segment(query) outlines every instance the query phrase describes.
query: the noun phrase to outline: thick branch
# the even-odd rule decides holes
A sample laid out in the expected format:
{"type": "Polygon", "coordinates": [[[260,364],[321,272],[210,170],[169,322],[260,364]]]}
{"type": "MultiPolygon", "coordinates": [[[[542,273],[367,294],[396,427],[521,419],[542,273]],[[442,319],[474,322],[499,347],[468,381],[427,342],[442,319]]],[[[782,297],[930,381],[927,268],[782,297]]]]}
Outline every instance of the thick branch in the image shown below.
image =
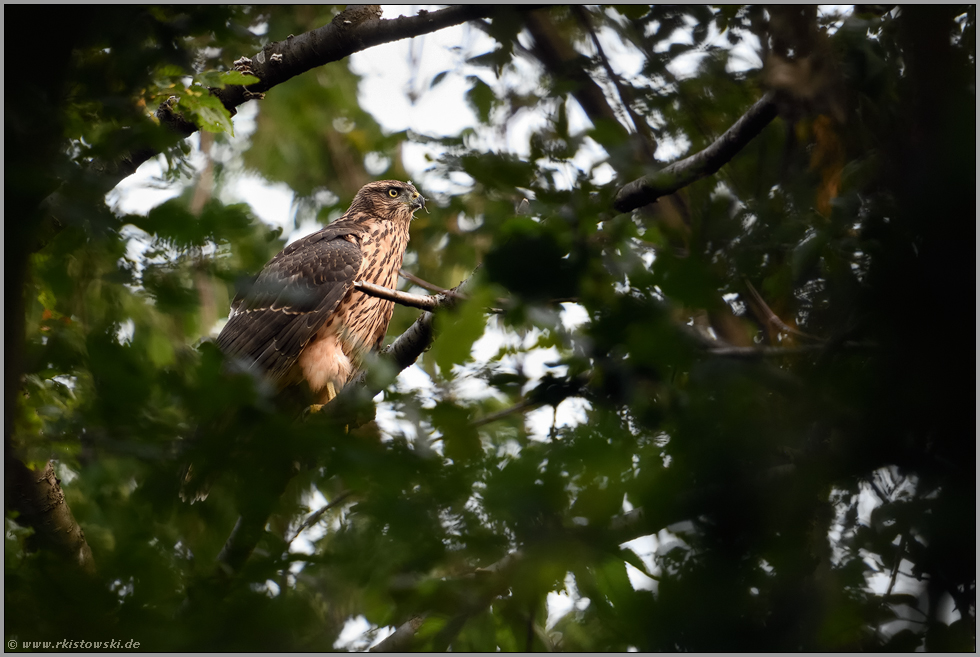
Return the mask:
{"type": "Polygon", "coordinates": [[[631,182],[622,187],[617,194],[613,207],[620,212],[628,212],[653,202],[659,198],[677,191],[696,181],[713,174],[729,161],[770,123],[778,114],[771,92],[758,101],[727,131],[707,148],[682,160],[669,165],[657,172],[631,182]]]}
{"type": "Polygon", "coordinates": [[[405,652],[411,649],[415,634],[421,626],[424,620],[425,616],[415,616],[403,624],[393,633],[387,637],[378,644],[370,649],[371,652],[405,652]]]}
{"type": "Polygon", "coordinates": [[[95,566],[90,548],[66,501],[60,482],[54,473],[53,462],[49,461],[43,471],[39,472],[29,468],[13,454],[8,447],[5,456],[5,506],[9,509],[18,512],[17,523],[34,528],[37,546],[50,548],[63,555],[85,572],[94,574],[95,566]]]}
{"type": "MultiPolygon", "coordinates": [[[[270,43],[252,57],[239,60],[239,70],[260,78],[259,82],[249,86],[231,85],[212,91],[233,115],[239,105],[300,74],[325,64],[343,59],[354,53],[382,44],[433,32],[474,19],[492,15],[497,8],[493,5],[471,5],[453,6],[433,12],[420,11],[418,15],[393,19],[381,19],[379,5],[351,5],[335,17],[331,23],[297,36],[270,43]]],[[[115,176],[116,182],[133,173],[144,162],[157,154],[156,150],[148,148],[131,153],[120,165],[115,176]]],[[[184,138],[198,131],[195,125],[175,115],[169,116],[165,114],[160,119],[184,138]]]]}

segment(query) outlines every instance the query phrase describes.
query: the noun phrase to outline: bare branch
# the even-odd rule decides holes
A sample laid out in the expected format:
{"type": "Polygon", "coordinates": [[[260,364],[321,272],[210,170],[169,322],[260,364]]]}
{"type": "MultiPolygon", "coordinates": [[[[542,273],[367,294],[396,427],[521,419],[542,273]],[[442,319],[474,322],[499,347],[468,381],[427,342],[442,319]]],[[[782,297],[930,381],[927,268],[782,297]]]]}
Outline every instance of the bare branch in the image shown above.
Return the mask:
{"type": "Polygon", "coordinates": [[[402,305],[428,311],[435,310],[439,305],[439,297],[418,295],[391,289],[365,281],[358,281],[354,283],[354,288],[367,295],[383,299],[389,300],[402,305]]]}
{"type": "Polygon", "coordinates": [[[729,161],[770,123],[778,115],[772,93],[767,93],[758,101],[727,131],[707,148],[684,159],[667,166],[657,172],[631,182],[619,189],[614,204],[615,209],[621,212],[628,212],[653,202],[716,172],[729,161]]]}

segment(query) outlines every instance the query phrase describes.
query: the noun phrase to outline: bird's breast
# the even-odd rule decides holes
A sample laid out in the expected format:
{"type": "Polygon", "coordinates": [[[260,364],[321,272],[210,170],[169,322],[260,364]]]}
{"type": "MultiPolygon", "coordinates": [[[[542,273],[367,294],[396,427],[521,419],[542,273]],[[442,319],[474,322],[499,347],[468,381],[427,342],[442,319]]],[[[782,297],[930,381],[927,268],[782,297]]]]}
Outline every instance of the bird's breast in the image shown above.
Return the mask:
{"type": "MultiPolygon", "coordinates": [[[[346,307],[340,316],[345,318],[341,336],[344,352],[356,360],[366,351],[380,347],[392,316],[394,307],[393,302],[370,296],[353,288],[342,302],[346,307]]],[[[398,273],[402,263],[408,240],[407,230],[401,230],[390,222],[384,222],[361,238],[362,263],[355,280],[368,282],[391,289],[396,289],[398,273]]]]}

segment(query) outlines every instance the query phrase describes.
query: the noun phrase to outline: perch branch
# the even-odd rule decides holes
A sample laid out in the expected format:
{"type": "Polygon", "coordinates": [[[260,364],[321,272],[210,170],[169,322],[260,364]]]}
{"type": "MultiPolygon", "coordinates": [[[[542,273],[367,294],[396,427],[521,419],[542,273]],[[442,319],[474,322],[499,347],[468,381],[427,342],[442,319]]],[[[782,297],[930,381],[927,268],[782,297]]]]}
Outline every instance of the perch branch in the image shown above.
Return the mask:
{"type": "Polygon", "coordinates": [[[434,296],[418,295],[391,289],[378,285],[364,281],[358,281],[354,283],[354,288],[367,295],[391,301],[406,306],[428,311],[434,311],[439,305],[439,296],[434,296]]]}
{"type": "Polygon", "coordinates": [[[677,191],[696,181],[713,174],[729,161],[770,123],[778,115],[772,93],[767,93],[758,101],[727,131],[708,147],[701,151],[665,167],[659,171],[628,183],[618,191],[614,204],[615,209],[620,212],[628,212],[653,202],[659,198],[677,191]]]}

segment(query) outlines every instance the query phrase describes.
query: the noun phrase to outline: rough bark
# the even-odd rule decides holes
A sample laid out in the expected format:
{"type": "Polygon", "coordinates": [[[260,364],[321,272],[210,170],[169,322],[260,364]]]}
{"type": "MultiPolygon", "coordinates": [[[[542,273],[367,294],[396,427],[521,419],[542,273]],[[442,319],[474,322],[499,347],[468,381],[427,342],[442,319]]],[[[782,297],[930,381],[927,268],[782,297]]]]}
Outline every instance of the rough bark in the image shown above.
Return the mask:
{"type": "Polygon", "coordinates": [[[33,542],[35,547],[52,549],[87,573],[94,573],[95,566],[91,551],[83,531],[74,518],[54,470],[53,462],[49,461],[43,470],[39,472],[28,467],[14,455],[8,442],[5,451],[5,507],[18,513],[17,521],[22,525],[32,527],[35,531],[33,542]]]}

